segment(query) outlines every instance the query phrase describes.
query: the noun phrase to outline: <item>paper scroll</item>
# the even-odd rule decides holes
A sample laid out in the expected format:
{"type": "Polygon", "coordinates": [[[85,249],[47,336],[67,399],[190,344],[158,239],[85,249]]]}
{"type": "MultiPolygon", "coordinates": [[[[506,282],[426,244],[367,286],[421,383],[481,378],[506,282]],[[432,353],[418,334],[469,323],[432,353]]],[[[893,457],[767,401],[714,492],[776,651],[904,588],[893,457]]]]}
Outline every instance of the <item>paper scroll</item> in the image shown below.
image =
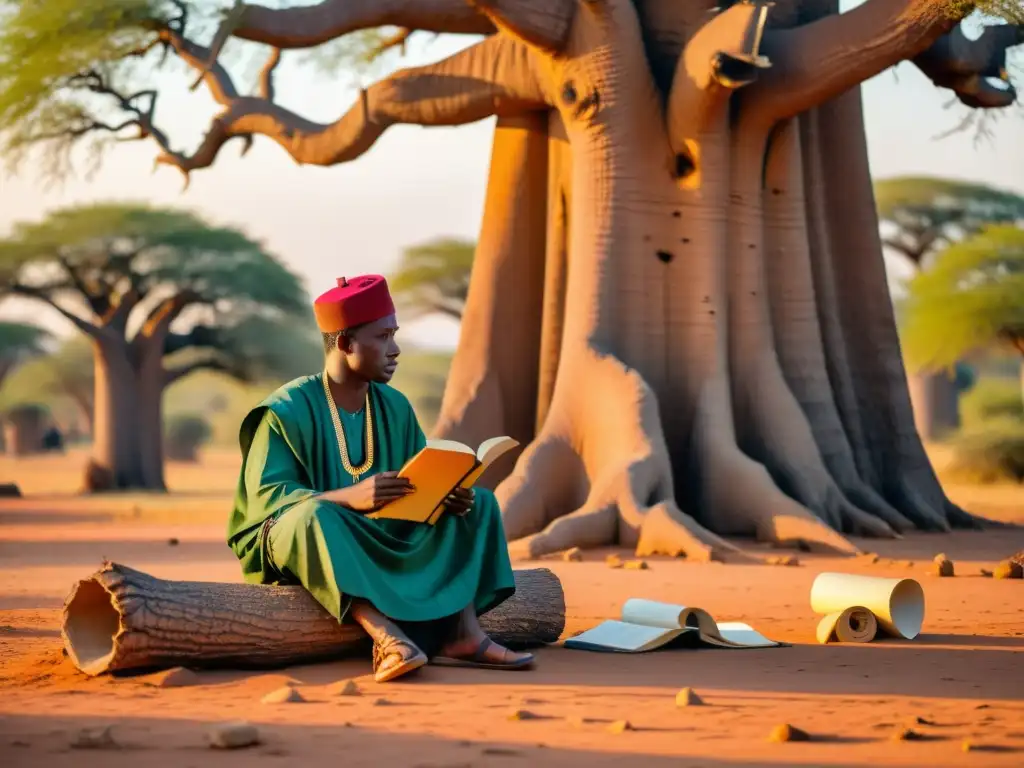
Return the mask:
{"type": "Polygon", "coordinates": [[[816,634],[819,642],[870,642],[880,633],[894,637],[912,639],[920,633],[924,615],[924,593],[919,583],[912,579],[895,579],[837,573],[821,573],[812,584],[810,600],[812,609],[823,616],[818,625],[816,634]]]}

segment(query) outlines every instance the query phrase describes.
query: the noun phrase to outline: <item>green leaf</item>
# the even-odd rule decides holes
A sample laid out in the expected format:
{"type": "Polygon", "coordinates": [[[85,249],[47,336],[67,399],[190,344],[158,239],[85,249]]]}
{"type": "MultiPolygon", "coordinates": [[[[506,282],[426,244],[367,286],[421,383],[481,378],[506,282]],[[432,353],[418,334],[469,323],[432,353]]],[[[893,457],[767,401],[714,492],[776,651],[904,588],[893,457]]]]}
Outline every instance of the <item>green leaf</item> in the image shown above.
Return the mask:
{"type": "Polygon", "coordinates": [[[1000,345],[1009,345],[1024,355],[1024,229],[1006,224],[987,226],[974,236],[943,251],[929,270],[917,274],[909,283],[904,308],[906,318],[902,339],[909,364],[916,369],[936,369],[948,367],[973,350],[1000,345]]]}

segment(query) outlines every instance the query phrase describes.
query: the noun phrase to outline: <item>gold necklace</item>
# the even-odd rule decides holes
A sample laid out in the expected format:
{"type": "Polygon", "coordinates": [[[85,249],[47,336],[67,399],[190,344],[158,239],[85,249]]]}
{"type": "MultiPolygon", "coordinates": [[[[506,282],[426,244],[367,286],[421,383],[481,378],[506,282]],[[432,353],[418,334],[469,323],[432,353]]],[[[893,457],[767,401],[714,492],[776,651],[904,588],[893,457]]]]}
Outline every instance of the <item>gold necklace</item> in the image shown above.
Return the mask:
{"type": "Polygon", "coordinates": [[[366,415],[365,419],[366,433],[366,459],[358,468],[352,465],[349,458],[345,436],[339,412],[329,389],[328,376],[325,370],[322,378],[325,395],[330,410],[340,454],[343,467],[352,477],[354,482],[358,482],[360,477],[370,469],[374,461],[374,442],[372,424],[372,415],[370,394],[368,389],[366,394],[365,407],[366,415]]]}

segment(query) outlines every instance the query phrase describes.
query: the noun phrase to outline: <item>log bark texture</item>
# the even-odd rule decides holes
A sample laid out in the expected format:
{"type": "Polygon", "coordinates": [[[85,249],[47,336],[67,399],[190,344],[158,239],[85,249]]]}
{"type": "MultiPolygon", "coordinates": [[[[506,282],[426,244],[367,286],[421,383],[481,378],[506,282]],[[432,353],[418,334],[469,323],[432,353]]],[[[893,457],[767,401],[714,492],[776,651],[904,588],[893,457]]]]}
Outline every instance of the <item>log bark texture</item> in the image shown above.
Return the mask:
{"type": "MultiPolygon", "coordinates": [[[[358,625],[340,624],[301,587],[163,580],[117,563],[106,562],[97,572],[77,583],[64,602],[61,636],[66,652],[77,668],[88,675],[179,666],[196,667],[270,668],[369,651],[369,638],[358,625]]],[[[565,627],[564,592],[556,575],[545,568],[515,571],[517,594],[479,619],[482,627],[496,642],[519,649],[557,641],[565,627]]]]}

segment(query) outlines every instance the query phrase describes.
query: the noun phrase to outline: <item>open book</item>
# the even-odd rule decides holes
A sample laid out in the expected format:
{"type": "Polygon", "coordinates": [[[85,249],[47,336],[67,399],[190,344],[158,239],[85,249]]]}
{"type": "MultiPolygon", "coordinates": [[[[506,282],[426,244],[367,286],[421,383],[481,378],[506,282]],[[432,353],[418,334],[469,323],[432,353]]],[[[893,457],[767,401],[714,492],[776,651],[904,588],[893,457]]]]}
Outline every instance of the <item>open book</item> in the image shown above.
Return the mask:
{"type": "Polygon", "coordinates": [[[442,512],[445,499],[458,487],[470,488],[490,465],[501,456],[519,445],[518,441],[506,436],[486,439],[476,450],[456,441],[435,439],[427,441],[426,446],[404,465],[399,473],[400,477],[408,478],[416,488],[416,491],[371,513],[367,517],[379,519],[395,519],[434,524],[442,512]]]}
{"type": "Polygon", "coordinates": [[[564,647],[585,650],[634,653],[650,651],[667,646],[686,647],[709,646],[728,648],[758,648],[775,647],[783,645],[767,639],[747,624],[736,622],[718,624],[705,610],[642,599],[626,600],[621,613],[621,620],[610,620],[565,641],[564,647]]]}

